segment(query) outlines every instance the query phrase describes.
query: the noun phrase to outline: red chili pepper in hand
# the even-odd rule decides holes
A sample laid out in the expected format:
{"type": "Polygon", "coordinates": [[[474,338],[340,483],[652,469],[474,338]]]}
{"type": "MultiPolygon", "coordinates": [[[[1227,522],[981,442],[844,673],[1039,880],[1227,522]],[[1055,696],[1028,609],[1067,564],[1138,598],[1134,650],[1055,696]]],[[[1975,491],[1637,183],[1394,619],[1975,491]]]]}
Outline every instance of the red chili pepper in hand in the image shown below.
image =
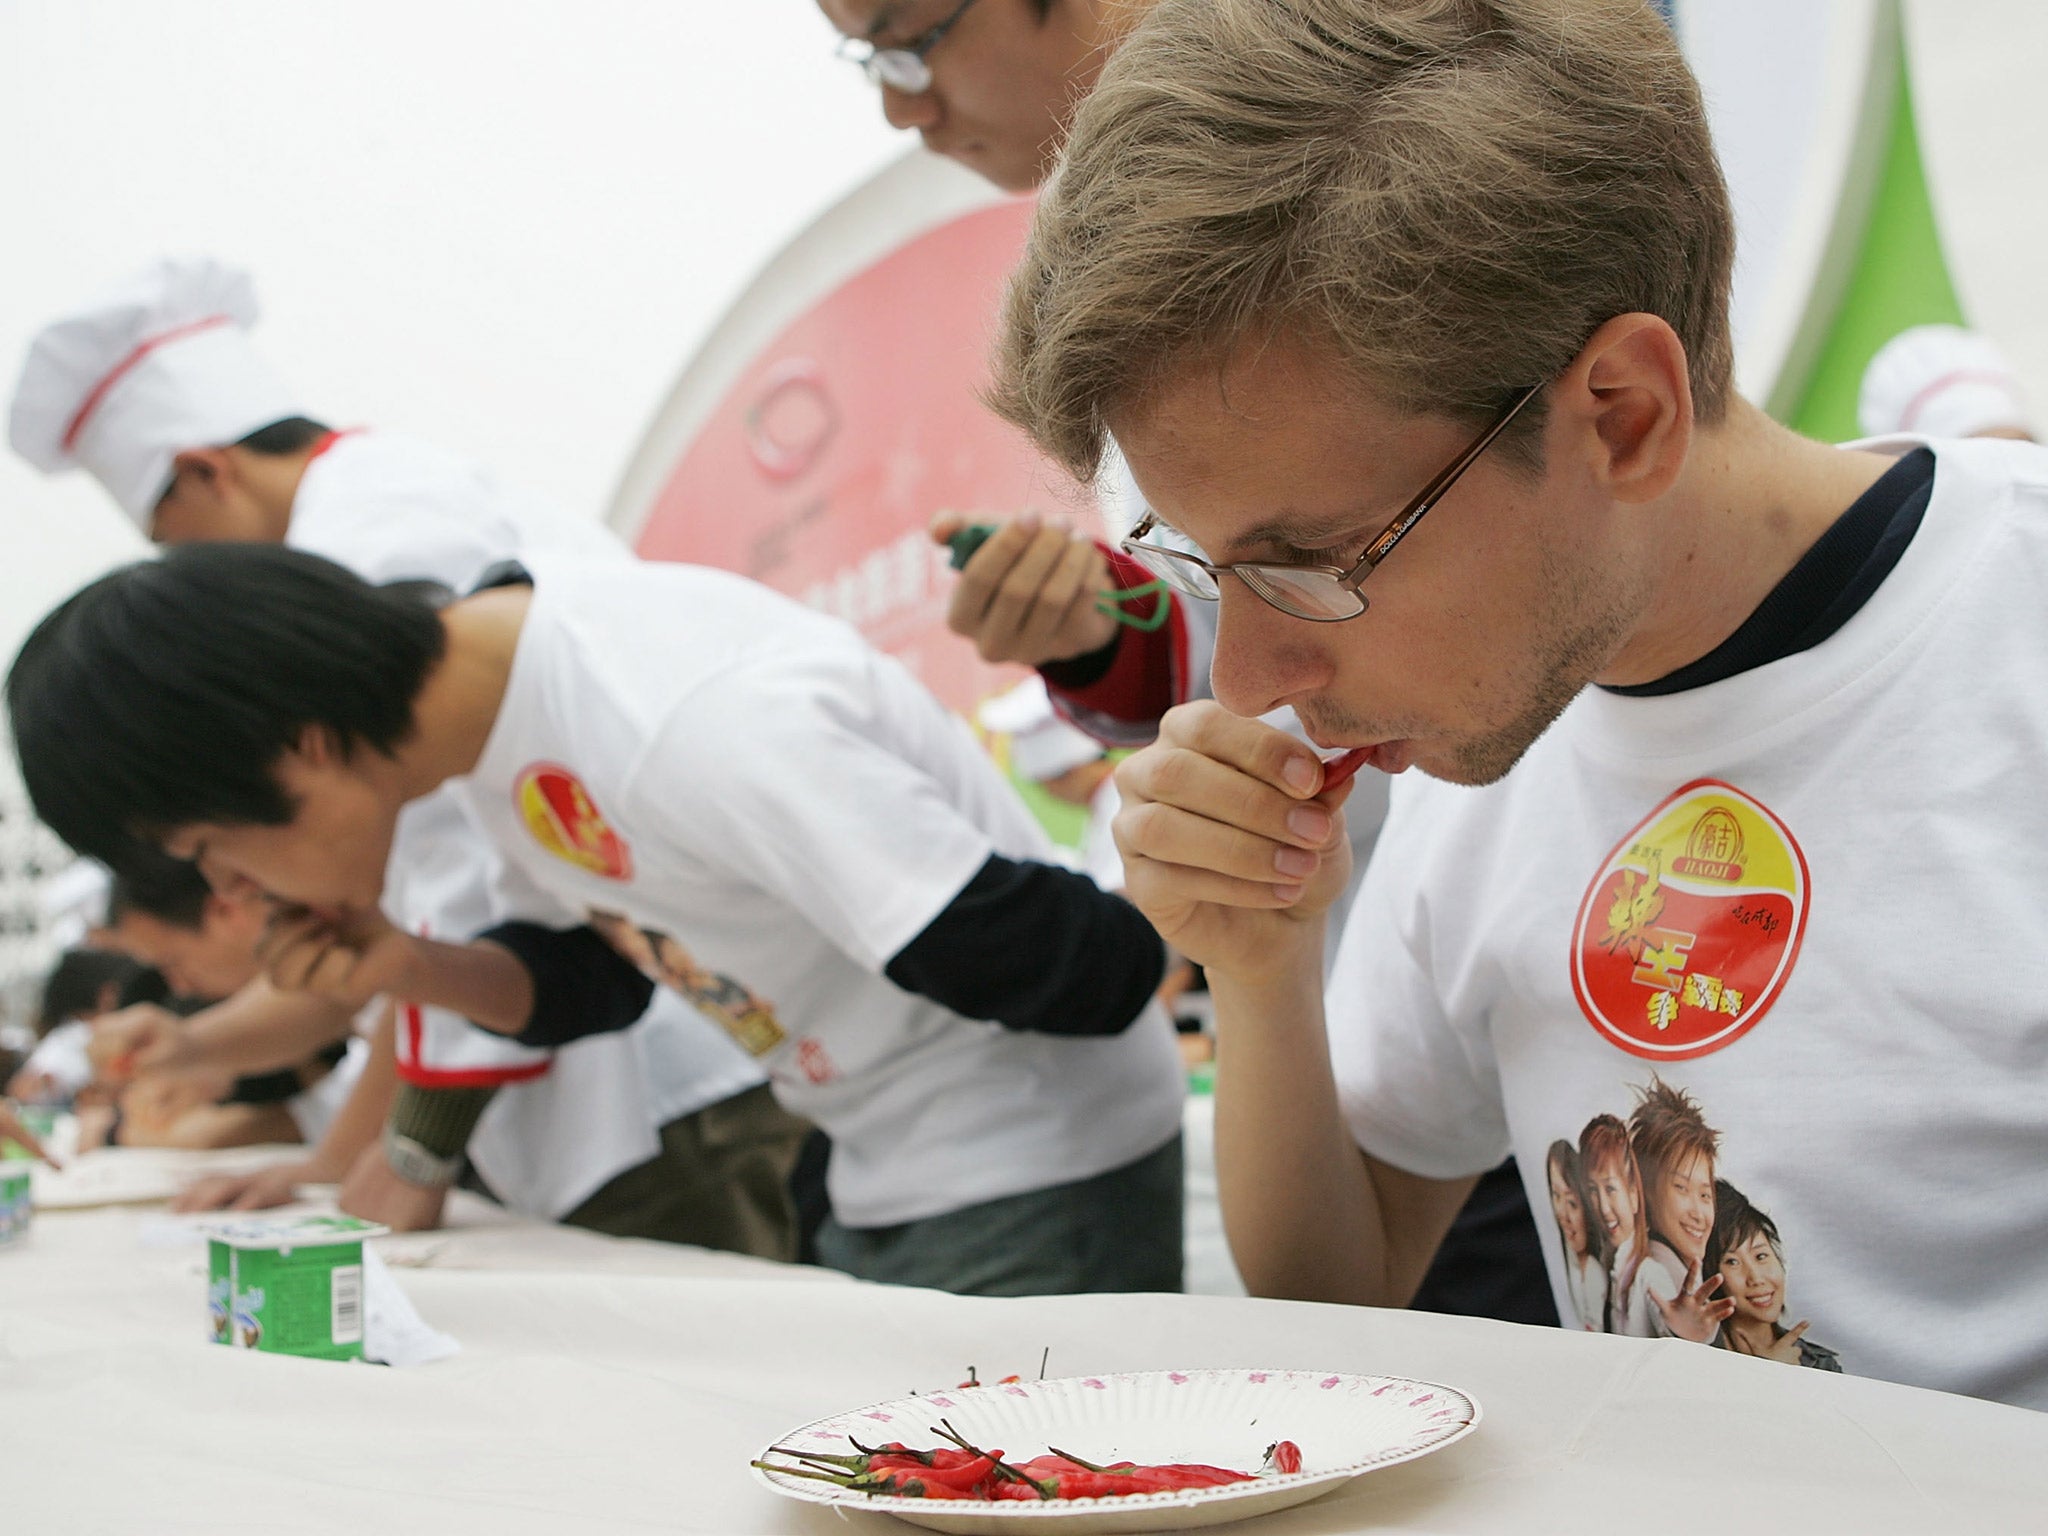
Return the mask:
{"type": "Polygon", "coordinates": [[[1325,761],[1323,781],[1319,795],[1339,786],[1354,776],[1371,754],[1372,748],[1353,748],[1325,761]]]}

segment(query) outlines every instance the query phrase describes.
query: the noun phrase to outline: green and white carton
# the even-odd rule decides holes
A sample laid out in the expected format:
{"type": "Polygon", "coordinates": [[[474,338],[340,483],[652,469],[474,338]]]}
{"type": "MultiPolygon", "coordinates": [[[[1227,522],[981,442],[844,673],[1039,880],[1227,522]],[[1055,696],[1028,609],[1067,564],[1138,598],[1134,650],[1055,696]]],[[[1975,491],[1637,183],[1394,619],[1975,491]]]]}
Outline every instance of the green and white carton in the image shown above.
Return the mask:
{"type": "Polygon", "coordinates": [[[24,1156],[0,1158],[0,1248],[24,1240],[29,1232],[32,1213],[32,1161],[24,1156]]]}
{"type": "Polygon", "coordinates": [[[389,1228],[340,1215],[242,1219],[209,1227],[210,1251],[208,1304],[212,1341],[233,1347],[335,1360],[362,1359],[364,1339],[364,1240],[387,1232],[389,1228]]]}

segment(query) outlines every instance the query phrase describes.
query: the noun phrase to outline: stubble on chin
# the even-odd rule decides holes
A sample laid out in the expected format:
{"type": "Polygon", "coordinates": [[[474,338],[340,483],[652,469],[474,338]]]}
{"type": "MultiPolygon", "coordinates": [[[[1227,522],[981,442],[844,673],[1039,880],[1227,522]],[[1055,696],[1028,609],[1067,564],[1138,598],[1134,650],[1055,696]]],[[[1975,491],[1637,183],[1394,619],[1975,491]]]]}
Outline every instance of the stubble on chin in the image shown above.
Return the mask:
{"type": "Polygon", "coordinates": [[[1511,771],[1584,688],[1594,673],[1579,675],[1575,671],[1551,670],[1540,679],[1538,690],[1524,709],[1508,724],[1490,733],[1454,743],[1442,765],[1422,764],[1432,776],[1464,786],[1481,787],[1498,782],[1511,771]]]}
{"type": "Polygon", "coordinates": [[[1597,605],[1589,601],[1591,582],[1548,569],[1545,577],[1554,596],[1544,627],[1544,633],[1517,692],[1528,701],[1507,724],[1489,732],[1453,743],[1442,765],[1424,764],[1426,772],[1450,782],[1479,788],[1502,780],[1611,661],[1640,623],[1646,599],[1635,592],[1616,592],[1597,605]]]}

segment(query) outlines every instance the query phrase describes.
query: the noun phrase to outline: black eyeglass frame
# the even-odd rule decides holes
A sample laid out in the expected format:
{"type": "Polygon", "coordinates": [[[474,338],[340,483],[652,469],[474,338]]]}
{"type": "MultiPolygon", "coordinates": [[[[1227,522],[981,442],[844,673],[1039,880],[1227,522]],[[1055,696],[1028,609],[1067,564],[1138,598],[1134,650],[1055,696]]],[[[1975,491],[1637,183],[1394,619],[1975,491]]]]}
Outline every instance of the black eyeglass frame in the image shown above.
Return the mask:
{"type": "Polygon", "coordinates": [[[1184,594],[1209,601],[1219,600],[1222,576],[1236,575],[1260,598],[1279,611],[1309,622],[1345,622],[1367,612],[1369,600],[1359,587],[1545,387],[1540,384],[1527,387],[1371,541],[1357,561],[1348,568],[1307,562],[1249,561],[1214,564],[1194,553],[1141,542],[1160,522],[1156,513],[1148,513],[1118,547],[1184,594]],[[1267,571],[1325,576],[1358,603],[1350,613],[1308,613],[1290,604],[1276,589],[1260,584],[1259,573],[1267,571]],[[1207,574],[1216,591],[1202,591],[1189,572],[1195,569],[1207,574]]]}
{"type": "Polygon", "coordinates": [[[909,43],[897,47],[879,48],[869,39],[843,38],[834,53],[859,67],[872,85],[889,87],[909,95],[920,95],[932,89],[933,76],[928,56],[977,1],[961,0],[960,4],[943,20],[909,43]],[[886,78],[892,66],[883,62],[885,58],[893,58],[898,74],[898,79],[886,78]],[[913,86],[906,82],[914,77],[923,83],[913,86]]]}

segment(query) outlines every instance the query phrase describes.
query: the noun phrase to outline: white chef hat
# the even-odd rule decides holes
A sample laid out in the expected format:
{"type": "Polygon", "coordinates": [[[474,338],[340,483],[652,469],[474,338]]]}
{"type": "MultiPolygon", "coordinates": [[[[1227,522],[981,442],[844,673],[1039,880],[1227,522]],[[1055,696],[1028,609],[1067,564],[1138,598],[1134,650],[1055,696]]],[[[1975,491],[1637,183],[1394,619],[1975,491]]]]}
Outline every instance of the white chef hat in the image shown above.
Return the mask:
{"type": "Polygon", "coordinates": [[[2032,434],[2036,430],[2018,379],[2000,349],[1983,335],[1953,325],[1933,324],[1912,327],[1892,337],[1870,360],[1860,384],[1858,411],[1863,434],[1873,437],[1907,433],[1936,438],[1971,436],[1998,429],[2014,429],[2032,434]]]}
{"type": "Polygon", "coordinates": [[[306,411],[248,341],[247,329],[259,315],[252,280],[247,272],[204,258],[164,258],[46,327],[32,341],[12,402],[8,434],[14,449],[38,469],[52,473],[80,465],[92,473],[144,532],[170,480],[172,459],[183,450],[232,444],[257,429],[306,411]]]}
{"type": "Polygon", "coordinates": [[[983,728],[1009,736],[1011,765],[1020,776],[1037,781],[1050,780],[1105,755],[1105,746],[1056,714],[1042,678],[1035,675],[1015,687],[985,702],[977,713],[983,728]]]}

